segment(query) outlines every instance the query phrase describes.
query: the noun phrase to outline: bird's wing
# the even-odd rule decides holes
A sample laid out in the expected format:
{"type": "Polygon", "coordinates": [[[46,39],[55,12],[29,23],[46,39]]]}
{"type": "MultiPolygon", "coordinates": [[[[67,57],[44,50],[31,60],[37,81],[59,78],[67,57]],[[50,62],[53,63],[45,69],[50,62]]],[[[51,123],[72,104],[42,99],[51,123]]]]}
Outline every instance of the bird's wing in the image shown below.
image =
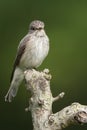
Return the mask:
{"type": "Polygon", "coordinates": [[[12,81],[15,69],[19,64],[20,62],[20,60],[25,50],[26,46],[26,45],[28,42],[30,38],[28,35],[24,37],[21,41],[18,47],[18,49],[17,53],[13,67],[12,74],[11,72],[10,84],[11,82],[12,81]]]}

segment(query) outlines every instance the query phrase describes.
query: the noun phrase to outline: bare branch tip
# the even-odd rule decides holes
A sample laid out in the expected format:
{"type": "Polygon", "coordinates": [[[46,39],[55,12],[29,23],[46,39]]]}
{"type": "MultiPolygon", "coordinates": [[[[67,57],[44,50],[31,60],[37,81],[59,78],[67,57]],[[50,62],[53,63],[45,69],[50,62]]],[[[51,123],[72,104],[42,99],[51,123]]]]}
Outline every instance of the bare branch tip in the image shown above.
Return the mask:
{"type": "Polygon", "coordinates": [[[62,92],[59,94],[60,98],[63,98],[65,94],[65,92],[62,92]]]}
{"type": "Polygon", "coordinates": [[[53,98],[53,102],[54,102],[64,97],[65,93],[66,92],[61,92],[59,95],[53,98]]]}

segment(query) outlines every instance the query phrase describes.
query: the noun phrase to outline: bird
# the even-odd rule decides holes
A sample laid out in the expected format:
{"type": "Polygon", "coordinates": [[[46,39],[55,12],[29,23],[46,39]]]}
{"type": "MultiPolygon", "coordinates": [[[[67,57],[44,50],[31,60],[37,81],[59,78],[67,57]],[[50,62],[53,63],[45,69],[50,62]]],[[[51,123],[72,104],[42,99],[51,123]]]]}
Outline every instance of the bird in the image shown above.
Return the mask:
{"type": "Polygon", "coordinates": [[[28,69],[36,69],[42,64],[43,60],[47,57],[49,50],[49,39],[46,33],[44,28],[45,26],[44,22],[39,20],[35,20],[30,23],[27,35],[25,35],[23,39],[20,42],[18,46],[17,52],[13,66],[13,68],[10,80],[10,87],[5,97],[5,101],[10,102],[12,102],[13,99],[16,95],[19,87],[24,78],[24,72],[28,69]]]}

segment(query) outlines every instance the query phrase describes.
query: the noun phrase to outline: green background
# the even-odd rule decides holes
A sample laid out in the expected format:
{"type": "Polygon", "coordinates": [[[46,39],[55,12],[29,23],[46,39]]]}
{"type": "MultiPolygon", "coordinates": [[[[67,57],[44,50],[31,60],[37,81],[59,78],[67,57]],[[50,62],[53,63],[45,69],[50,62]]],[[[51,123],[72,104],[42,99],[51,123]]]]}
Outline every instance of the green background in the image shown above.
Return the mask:
{"type": "MultiPolygon", "coordinates": [[[[24,111],[25,107],[27,107],[28,103],[28,97],[31,97],[28,93],[25,88],[24,83],[21,85],[18,93],[16,97],[12,103],[4,103],[4,97],[9,87],[9,81],[13,63],[15,57],[16,51],[18,45],[20,40],[28,33],[29,23],[33,20],[38,19],[44,21],[46,26],[45,27],[47,33],[50,39],[50,51],[48,56],[43,63],[37,70],[42,70],[45,68],[49,68],[52,75],[51,85],[51,89],[54,96],[63,91],[65,91],[66,94],[64,98],[58,102],[53,103],[53,112],[57,112],[66,106],[71,104],[73,102],[79,102],[82,104],[87,104],[87,0],[53,0],[55,1],[49,0],[12,0],[0,0],[0,76],[0,129],[5,130],[25,130],[27,129],[32,130],[31,114],[24,111]]],[[[87,125],[80,126],[78,125],[74,126],[74,125],[65,129],[70,130],[76,129],[79,130],[87,130],[87,125]]]]}

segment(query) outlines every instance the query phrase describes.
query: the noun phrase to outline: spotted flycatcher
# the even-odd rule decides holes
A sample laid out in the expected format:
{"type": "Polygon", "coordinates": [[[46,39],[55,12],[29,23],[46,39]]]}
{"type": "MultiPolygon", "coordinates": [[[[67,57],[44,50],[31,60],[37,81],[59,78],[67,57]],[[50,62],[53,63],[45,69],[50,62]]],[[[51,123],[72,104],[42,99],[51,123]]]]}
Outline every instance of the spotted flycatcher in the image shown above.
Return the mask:
{"type": "Polygon", "coordinates": [[[45,32],[44,27],[44,23],[42,21],[36,20],[32,22],[31,23],[29,27],[29,31],[27,35],[21,40],[19,45],[18,48],[16,58],[14,64],[12,73],[10,83],[10,87],[5,97],[5,101],[11,102],[12,100],[16,95],[20,84],[24,78],[24,71],[27,69],[31,69],[39,67],[47,55],[49,50],[49,39],[45,32]]]}

